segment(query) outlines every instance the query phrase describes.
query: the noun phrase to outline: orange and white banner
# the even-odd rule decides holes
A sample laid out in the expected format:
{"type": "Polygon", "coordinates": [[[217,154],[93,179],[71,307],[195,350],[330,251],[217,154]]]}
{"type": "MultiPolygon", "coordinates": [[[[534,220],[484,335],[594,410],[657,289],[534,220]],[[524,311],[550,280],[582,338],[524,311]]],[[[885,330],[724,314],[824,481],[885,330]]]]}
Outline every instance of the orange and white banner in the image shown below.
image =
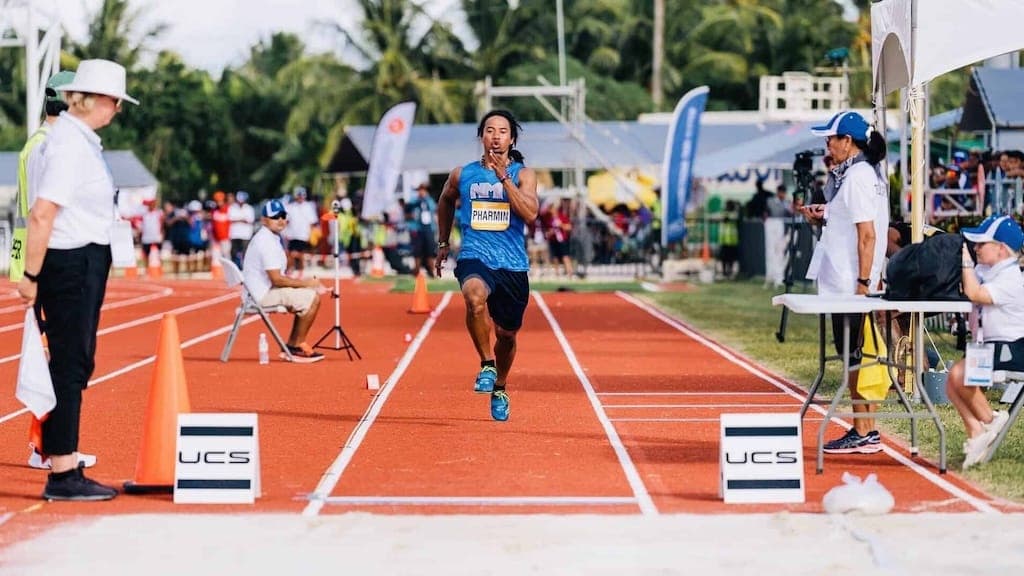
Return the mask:
{"type": "Polygon", "coordinates": [[[370,157],[361,213],[363,219],[379,218],[395,201],[396,191],[406,148],[416,112],[416,104],[412,102],[404,102],[394,106],[383,115],[376,129],[370,157]]]}

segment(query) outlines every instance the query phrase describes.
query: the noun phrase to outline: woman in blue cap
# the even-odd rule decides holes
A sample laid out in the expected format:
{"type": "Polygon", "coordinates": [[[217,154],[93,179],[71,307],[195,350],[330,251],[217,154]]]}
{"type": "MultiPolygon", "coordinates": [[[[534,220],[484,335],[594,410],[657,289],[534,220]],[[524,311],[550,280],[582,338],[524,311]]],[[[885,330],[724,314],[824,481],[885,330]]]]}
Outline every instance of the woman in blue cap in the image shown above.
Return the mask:
{"type": "MultiPolygon", "coordinates": [[[[965,295],[976,305],[974,320],[979,324],[973,333],[975,343],[985,343],[992,354],[993,370],[1024,371],[1024,277],[1018,265],[1018,258],[1024,239],[1024,233],[1018,223],[1007,215],[992,215],[975,228],[962,229],[963,236],[974,245],[977,262],[976,267],[965,242],[962,255],[962,283],[965,295]]],[[[965,386],[965,360],[961,359],[950,369],[947,380],[947,394],[963,421],[968,438],[964,444],[964,470],[985,459],[999,433],[1008,421],[1008,413],[1001,411],[993,411],[981,386],[965,386]]]]}
{"type": "MultiPolygon", "coordinates": [[[[866,294],[879,286],[885,254],[889,209],[887,180],[879,165],[886,152],[885,139],[857,112],[845,111],[834,115],[826,125],[813,127],[812,134],[826,137],[828,153],[833,162],[824,191],[827,204],[814,204],[800,209],[809,221],[823,225],[821,238],[815,249],[807,275],[808,279],[817,280],[819,294],[840,295],[866,294]]],[[[854,403],[854,412],[863,413],[867,417],[854,418],[854,425],[843,437],[826,443],[823,448],[826,453],[875,453],[882,449],[878,432],[874,428],[873,405],[854,403]]],[[[832,314],[835,348],[842,354],[843,316],[848,317],[851,337],[849,345],[851,369],[859,365],[863,340],[863,314],[832,314]]],[[[864,400],[857,390],[855,377],[850,390],[853,400],[864,400]]]]}

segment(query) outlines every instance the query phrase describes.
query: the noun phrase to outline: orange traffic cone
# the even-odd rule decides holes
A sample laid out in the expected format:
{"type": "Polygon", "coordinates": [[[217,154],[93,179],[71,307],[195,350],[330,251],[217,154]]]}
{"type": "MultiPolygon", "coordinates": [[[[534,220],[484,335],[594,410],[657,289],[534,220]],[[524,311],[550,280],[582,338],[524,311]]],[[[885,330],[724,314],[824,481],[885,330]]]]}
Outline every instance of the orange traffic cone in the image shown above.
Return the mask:
{"type": "Polygon", "coordinates": [[[147,276],[151,279],[161,278],[163,265],[159,250],[154,244],[150,249],[148,257],[147,272],[147,276]]]}
{"type": "Polygon", "coordinates": [[[711,259],[710,251],[710,247],[706,238],[702,244],[701,255],[701,259],[704,264],[708,263],[711,259]]]}
{"type": "Polygon", "coordinates": [[[138,456],[134,480],[124,483],[124,491],[130,494],[171,493],[173,489],[176,454],[177,418],[179,413],[190,413],[190,407],[178,328],[175,314],[164,314],[154,372],[150,387],[143,432],[141,449],[138,456]]]}
{"type": "Polygon", "coordinates": [[[219,244],[216,241],[211,244],[211,277],[215,280],[221,280],[224,278],[223,267],[220,261],[221,253],[219,244]]]}
{"type": "Polygon", "coordinates": [[[417,275],[415,282],[413,301],[412,307],[407,311],[410,313],[428,313],[433,310],[429,303],[427,292],[426,276],[424,270],[420,269],[417,275]]]}
{"type": "Polygon", "coordinates": [[[384,264],[384,254],[382,248],[378,246],[375,246],[372,251],[372,255],[371,262],[372,262],[370,275],[375,278],[380,278],[385,275],[384,264]]]}

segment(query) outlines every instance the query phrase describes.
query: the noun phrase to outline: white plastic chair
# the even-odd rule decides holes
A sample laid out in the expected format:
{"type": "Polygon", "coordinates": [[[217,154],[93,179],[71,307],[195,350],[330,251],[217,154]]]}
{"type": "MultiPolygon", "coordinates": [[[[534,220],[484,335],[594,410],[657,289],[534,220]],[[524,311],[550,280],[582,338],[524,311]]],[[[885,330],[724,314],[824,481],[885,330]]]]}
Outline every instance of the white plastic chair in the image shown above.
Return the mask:
{"type": "Polygon", "coordinates": [[[240,286],[241,304],[237,310],[233,325],[220,358],[221,362],[227,362],[244,316],[252,314],[258,314],[285,356],[288,361],[293,361],[293,357],[285,342],[268,316],[269,313],[289,313],[284,306],[260,306],[252,296],[250,291],[246,285],[241,271],[231,259],[219,255],[218,260],[222,266],[226,282],[229,287],[240,286]]]}

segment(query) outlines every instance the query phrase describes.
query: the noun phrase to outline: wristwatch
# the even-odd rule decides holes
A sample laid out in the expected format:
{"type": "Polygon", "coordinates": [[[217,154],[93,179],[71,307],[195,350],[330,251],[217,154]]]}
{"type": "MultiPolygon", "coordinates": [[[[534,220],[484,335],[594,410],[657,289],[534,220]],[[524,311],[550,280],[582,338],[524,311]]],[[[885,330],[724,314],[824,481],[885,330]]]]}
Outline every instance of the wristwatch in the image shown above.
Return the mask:
{"type": "Polygon", "coordinates": [[[438,249],[445,249],[449,247],[449,243],[446,241],[439,241],[437,245],[438,249]]]}
{"type": "Polygon", "coordinates": [[[23,271],[23,276],[32,282],[37,283],[38,283],[38,275],[36,274],[31,273],[27,271],[23,271]]]}
{"type": "Polygon", "coordinates": [[[870,279],[868,278],[858,278],[857,281],[860,284],[866,287],[870,287],[870,279]]]}

